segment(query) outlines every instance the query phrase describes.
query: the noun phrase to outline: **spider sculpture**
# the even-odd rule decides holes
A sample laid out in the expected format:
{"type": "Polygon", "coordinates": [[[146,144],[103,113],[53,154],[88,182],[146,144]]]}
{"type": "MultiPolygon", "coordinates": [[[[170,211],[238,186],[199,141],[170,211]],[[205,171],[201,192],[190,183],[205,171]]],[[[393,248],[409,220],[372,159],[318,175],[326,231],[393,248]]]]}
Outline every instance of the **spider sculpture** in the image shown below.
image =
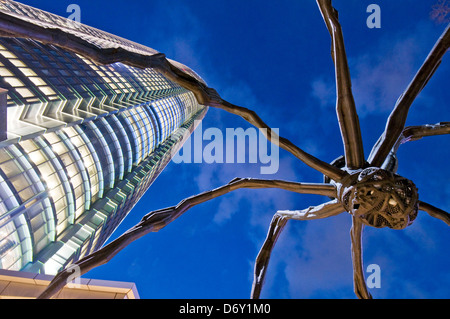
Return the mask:
{"type": "MultiPolygon", "coordinates": [[[[362,229],[364,225],[375,227],[387,227],[395,229],[403,229],[412,223],[420,210],[450,225],[450,214],[419,200],[417,188],[412,181],[396,174],[396,153],[400,144],[427,136],[450,133],[450,123],[405,127],[406,118],[411,104],[433,74],[450,45],[450,24],[445,30],[412,80],[397,102],[387,122],[385,130],[366,160],[364,155],[358,117],[352,93],[349,73],[342,32],[337,13],[329,0],[316,0],[332,41],[332,56],[335,67],[337,95],[337,113],[345,155],[331,163],[326,163],[307,153],[286,139],[278,136],[252,111],[225,101],[214,90],[183,72],[167,60],[163,54],[145,56],[119,49],[112,51],[92,47],[78,39],[76,43],[72,43],[70,38],[59,38],[53,33],[53,42],[104,64],[120,62],[143,68],[151,67],[193,92],[200,104],[218,108],[240,116],[260,129],[271,142],[277,144],[312,168],[326,176],[323,184],[312,184],[292,182],[278,180],[247,179],[237,178],[222,187],[187,198],[175,206],[151,212],[142,218],[138,224],[109,244],[59,273],[39,298],[50,298],[64,286],[74,266],[79,268],[81,275],[108,261],[131,242],[151,232],[157,231],[170,223],[192,207],[240,188],[278,188],[298,193],[325,195],[332,199],[320,205],[297,211],[278,211],[273,218],[265,241],[256,259],[251,298],[259,298],[272,249],[287,220],[309,220],[325,218],[346,212],[352,216],[351,241],[355,294],[360,298],[371,298],[365,283],[362,267],[362,229]]],[[[50,31],[41,29],[42,33],[50,31]]]]}

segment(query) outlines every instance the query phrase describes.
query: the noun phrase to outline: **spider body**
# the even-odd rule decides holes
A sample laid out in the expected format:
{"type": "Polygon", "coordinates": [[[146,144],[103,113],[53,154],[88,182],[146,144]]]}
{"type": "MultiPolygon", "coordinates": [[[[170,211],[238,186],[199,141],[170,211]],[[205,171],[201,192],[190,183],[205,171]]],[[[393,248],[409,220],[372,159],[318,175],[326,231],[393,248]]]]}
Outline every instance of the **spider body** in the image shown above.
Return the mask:
{"type": "Polygon", "coordinates": [[[358,218],[366,225],[378,228],[387,227],[394,229],[402,229],[412,224],[417,216],[418,208],[418,190],[413,182],[403,177],[385,169],[373,167],[369,167],[358,171],[349,176],[342,184],[337,183],[338,197],[347,212],[358,218]]]}

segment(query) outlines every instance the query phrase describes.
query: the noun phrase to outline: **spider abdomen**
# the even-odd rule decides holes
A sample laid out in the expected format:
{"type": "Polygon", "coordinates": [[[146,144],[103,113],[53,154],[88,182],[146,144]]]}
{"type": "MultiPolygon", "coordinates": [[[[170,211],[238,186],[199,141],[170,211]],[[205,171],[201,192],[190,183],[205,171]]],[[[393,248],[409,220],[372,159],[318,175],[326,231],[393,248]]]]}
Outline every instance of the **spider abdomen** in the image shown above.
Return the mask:
{"type": "Polygon", "coordinates": [[[340,199],[346,210],[354,216],[360,218],[364,224],[378,228],[387,227],[395,229],[402,229],[410,225],[417,216],[418,208],[418,191],[413,182],[401,176],[380,168],[369,167],[355,174],[349,185],[343,185],[341,188],[340,199]]]}

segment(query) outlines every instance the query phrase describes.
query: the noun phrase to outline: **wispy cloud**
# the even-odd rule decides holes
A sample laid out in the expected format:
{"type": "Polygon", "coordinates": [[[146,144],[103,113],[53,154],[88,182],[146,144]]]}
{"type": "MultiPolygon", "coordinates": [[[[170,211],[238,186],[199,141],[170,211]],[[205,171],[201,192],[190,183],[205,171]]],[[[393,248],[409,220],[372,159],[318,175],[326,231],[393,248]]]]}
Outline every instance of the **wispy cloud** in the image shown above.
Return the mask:
{"type": "MultiPolygon", "coordinates": [[[[400,32],[393,34],[386,33],[375,43],[368,47],[366,52],[356,56],[349,55],[348,59],[352,80],[353,93],[359,116],[364,117],[371,114],[380,114],[392,110],[395,103],[414,75],[426,55],[423,44],[429,37],[429,24],[421,21],[412,32],[400,32]]],[[[335,104],[335,86],[334,79],[319,76],[311,82],[311,95],[323,106],[335,104]]]]}
{"type": "MultiPolygon", "coordinates": [[[[245,205],[248,212],[250,212],[250,224],[254,227],[260,227],[263,233],[268,226],[272,215],[279,209],[285,209],[292,208],[293,203],[292,194],[285,191],[279,191],[271,189],[265,190],[239,190],[231,193],[224,198],[219,200],[213,221],[219,225],[223,225],[239,211],[241,205],[245,205]]],[[[275,179],[300,180],[294,169],[294,162],[289,158],[280,158],[280,167],[283,167],[277,175],[260,175],[260,164],[217,164],[203,165],[202,169],[195,178],[196,183],[200,189],[205,190],[226,184],[236,177],[249,177],[267,179],[275,179]]]]}
{"type": "Polygon", "coordinates": [[[322,108],[332,106],[335,104],[336,94],[335,83],[330,80],[321,77],[316,79],[312,81],[311,86],[312,92],[311,90],[311,95],[316,98],[322,108]]]}
{"type": "Polygon", "coordinates": [[[376,113],[380,113],[391,110],[395,102],[407,85],[414,74],[414,68],[417,64],[417,52],[420,51],[415,34],[397,41],[392,41],[396,45],[387,52],[386,56],[381,57],[378,55],[370,53],[355,58],[351,60],[352,71],[354,75],[352,80],[355,102],[357,103],[360,116],[364,117],[368,114],[376,113]]]}
{"type": "Polygon", "coordinates": [[[151,3],[148,14],[148,18],[145,22],[146,32],[148,39],[148,45],[165,54],[169,58],[185,64],[200,74],[204,74],[205,68],[208,63],[207,55],[204,51],[205,47],[201,45],[201,41],[208,36],[208,29],[203,26],[200,20],[188,4],[178,3],[175,5],[168,6],[166,1],[160,0],[156,0],[151,3]],[[157,29],[157,33],[152,31],[157,29]]]}
{"type": "Polygon", "coordinates": [[[349,224],[350,218],[345,213],[339,216],[328,219],[311,221],[289,221],[287,229],[280,237],[279,241],[275,247],[267,277],[265,296],[271,298],[271,288],[279,278],[286,278],[285,294],[287,298],[316,298],[320,293],[333,297],[346,295],[351,298],[352,288],[352,280],[350,248],[349,224]]]}

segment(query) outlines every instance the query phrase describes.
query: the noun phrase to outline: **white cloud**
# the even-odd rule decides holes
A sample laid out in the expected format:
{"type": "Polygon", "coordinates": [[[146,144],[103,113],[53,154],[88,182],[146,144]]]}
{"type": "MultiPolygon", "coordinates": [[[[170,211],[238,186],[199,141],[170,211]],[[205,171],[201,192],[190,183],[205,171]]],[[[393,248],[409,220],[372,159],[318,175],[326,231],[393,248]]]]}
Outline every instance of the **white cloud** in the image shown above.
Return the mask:
{"type": "Polygon", "coordinates": [[[332,106],[332,109],[335,104],[336,94],[335,83],[330,80],[323,78],[318,78],[314,80],[311,85],[312,90],[311,95],[318,100],[321,107],[324,108],[332,106]]]}
{"type": "Polygon", "coordinates": [[[371,52],[353,59],[351,62],[353,78],[353,90],[356,104],[357,103],[359,114],[362,117],[372,113],[380,113],[392,110],[396,101],[411,79],[414,74],[414,66],[417,65],[416,61],[417,57],[415,53],[419,51],[419,46],[415,38],[415,34],[397,41],[392,42],[396,45],[384,57],[379,58],[371,52]]]}
{"type": "Polygon", "coordinates": [[[147,42],[149,46],[165,54],[169,58],[182,63],[195,70],[201,77],[205,70],[205,67],[208,63],[207,55],[204,51],[204,47],[200,42],[208,36],[208,29],[203,26],[201,21],[192,10],[188,4],[177,3],[176,5],[168,6],[166,1],[159,0],[152,2],[148,17],[144,25],[149,29],[147,42]],[[154,33],[153,30],[159,30],[154,33]]]}
{"type": "MultiPolygon", "coordinates": [[[[428,23],[417,23],[416,29],[406,32],[400,32],[393,34],[387,33],[378,41],[367,47],[366,53],[356,56],[348,55],[349,66],[352,79],[352,87],[358,113],[361,118],[371,114],[380,114],[392,110],[397,99],[406,88],[423,61],[430,47],[422,45],[429,42],[430,27],[428,23]]],[[[320,75],[311,82],[311,94],[320,104],[322,108],[326,106],[335,104],[335,86],[334,79],[328,79],[320,75]]]]}
{"type": "Polygon", "coordinates": [[[270,297],[270,288],[276,277],[284,276],[288,285],[286,290],[290,298],[314,298],[320,292],[325,292],[332,296],[337,291],[348,291],[348,297],[352,292],[352,268],[350,250],[350,240],[349,231],[350,227],[348,214],[344,213],[343,215],[323,220],[318,220],[306,222],[298,221],[289,221],[289,226],[280,237],[279,242],[275,247],[268,273],[266,294],[270,297]]]}
{"type": "Polygon", "coordinates": [[[242,80],[234,80],[227,84],[222,88],[217,88],[221,90],[220,91],[221,97],[231,102],[231,103],[235,103],[247,108],[252,109],[258,109],[259,102],[255,96],[254,92],[249,84],[242,80]]]}
{"type": "MultiPolygon", "coordinates": [[[[231,193],[224,198],[220,199],[218,203],[216,212],[213,219],[217,224],[221,225],[231,218],[237,212],[241,210],[239,207],[242,203],[247,206],[250,213],[250,225],[254,227],[259,227],[264,231],[269,224],[271,217],[277,209],[292,208],[292,193],[285,191],[281,191],[274,189],[268,189],[266,190],[238,190],[231,193]],[[281,204],[286,207],[278,207],[281,204]]],[[[259,175],[260,164],[217,164],[204,165],[197,176],[195,177],[195,181],[201,191],[205,191],[226,184],[236,177],[249,177],[265,179],[285,179],[293,181],[301,181],[301,177],[296,174],[294,168],[296,161],[290,158],[280,158],[280,171],[274,175],[259,175]]]]}

